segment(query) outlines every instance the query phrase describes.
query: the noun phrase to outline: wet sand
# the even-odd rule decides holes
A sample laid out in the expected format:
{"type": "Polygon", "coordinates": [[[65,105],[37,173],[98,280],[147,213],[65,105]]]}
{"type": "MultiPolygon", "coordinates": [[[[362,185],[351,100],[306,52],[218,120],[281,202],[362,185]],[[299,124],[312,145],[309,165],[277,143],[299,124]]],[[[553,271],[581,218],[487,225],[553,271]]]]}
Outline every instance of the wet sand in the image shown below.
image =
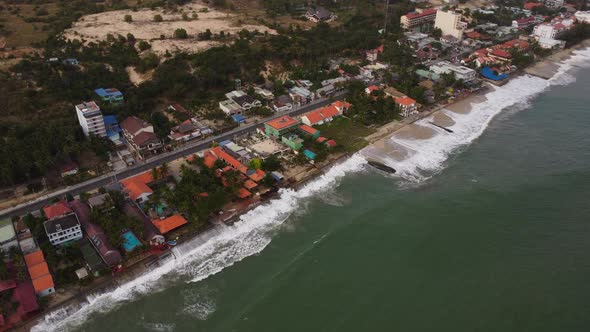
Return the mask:
{"type": "Polygon", "coordinates": [[[393,137],[401,139],[427,139],[431,138],[436,135],[436,131],[432,128],[416,124],[410,124],[400,129],[395,133],[394,133],[393,137]]]}
{"type": "MultiPolygon", "coordinates": [[[[446,106],[445,109],[455,113],[462,114],[466,114],[470,112],[472,108],[472,105],[481,103],[485,101],[486,99],[485,95],[481,94],[474,94],[464,99],[446,106]]],[[[440,115],[440,112],[436,113],[440,115]]]]}
{"type": "Polygon", "coordinates": [[[573,47],[566,49],[560,51],[549,56],[545,59],[523,70],[525,73],[545,79],[549,79],[554,76],[557,72],[559,68],[558,63],[562,62],[570,58],[573,52],[577,50],[584,49],[590,46],[590,40],[586,40],[573,47]]]}
{"type": "Polygon", "coordinates": [[[454,125],[455,121],[450,117],[442,112],[438,112],[433,115],[433,120],[431,121],[437,125],[444,127],[450,127],[454,125]]]}

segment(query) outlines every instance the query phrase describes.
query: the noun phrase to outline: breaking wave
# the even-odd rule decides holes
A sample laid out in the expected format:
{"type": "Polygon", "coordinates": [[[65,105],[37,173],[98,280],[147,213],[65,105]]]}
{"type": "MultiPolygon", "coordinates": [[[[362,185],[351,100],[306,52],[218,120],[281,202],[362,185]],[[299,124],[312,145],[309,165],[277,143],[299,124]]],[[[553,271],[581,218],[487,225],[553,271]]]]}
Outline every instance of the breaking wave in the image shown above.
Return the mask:
{"type": "MultiPolygon", "coordinates": [[[[150,271],[107,292],[88,296],[84,303],[65,307],[48,313],[31,331],[66,331],[79,327],[90,318],[112,311],[130,301],[163,289],[173,281],[197,282],[217,273],[243,259],[261,252],[270,242],[274,231],[299,207],[305,204],[308,198],[327,191],[335,185],[344,175],[365,169],[366,161],[360,154],[355,154],[347,160],[329,169],[321,176],[308,183],[298,190],[282,189],[279,197],[246,213],[233,226],[219,226],[173,249],[175,259],[171,259],[150,271]]],[[[590,49],[573,53],[573,57],[560,66],[559,72],[549,81],[526,75],[512,80],[503,87],[496,88],[486,96],[488,100],[473,106],[472,113],[462,114],[443,111],[455,121],[452,134],[437,130],[438,135],[426,140],[395,140],[400,144],[413,151],[404,161],[397,161],[393,158],[384,157],[385,162],[397,170],[396,176],[415,182],[423,181],[442,169],[450,154],[467,145],[480,136],[494,116],[504,109],[519,104],[525,107],[531,98],[551,86],[568,84],[576,80],[569,70],[589,63],[590,49]]],[[[183,313],[205,320],[215,309],[215,303],[208,297],[188,296],[183,313]]],[[[147,323],[146,329],[163,331],[174,329],[173,325],[147,323]]],[[[422,119],[418,124],[428,126],[431,119],[422,119]]]]}

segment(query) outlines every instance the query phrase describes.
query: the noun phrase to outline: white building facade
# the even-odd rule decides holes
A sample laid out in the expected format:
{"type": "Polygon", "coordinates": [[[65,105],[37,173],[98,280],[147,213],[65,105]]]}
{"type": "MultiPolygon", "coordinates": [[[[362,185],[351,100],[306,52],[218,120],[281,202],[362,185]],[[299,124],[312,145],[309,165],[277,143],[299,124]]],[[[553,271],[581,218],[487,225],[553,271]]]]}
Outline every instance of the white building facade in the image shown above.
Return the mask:
{"type": "Polygon", "coordinates": [[[76,111],[79,123],[85,135],[88,137],[92,135],[102,137],[106,137],[106,130],[103,117],[99,107],[94,101],[90,101],[75,106],[76,111]]]}
{"type": "Polygon", "coordinates": [[[465,82],[470,82],[475,80],[477,76],[476,71],[470,68],[463,66],[458,66],[451,63],[447,61],[441,61],[441,62],[434,64],[429,67],[429,70],[438,75],[450,73],[454,73],[456,79],[461,80],[465,82]]]}
{"type": "Polygon", "coordinates": [[[73,241],[83,238],[81,227],[77,217],[74,213],[72,213],[61,217],[55,218],[44,222],[44,227],[49,240],[52,245],[56,246],[61,245],[67,242],[73,241]]]}
{"type": "Polygon", "coordinates": [[[461,40],[463,36],[463,32],[467,26],[467,23],[461,21],[461,14],[456,13],[451,11],[442,11],[440,10],[436,12],[435,27],[441,30],[443,35],[450,35],[460,40],[461,40]]]}

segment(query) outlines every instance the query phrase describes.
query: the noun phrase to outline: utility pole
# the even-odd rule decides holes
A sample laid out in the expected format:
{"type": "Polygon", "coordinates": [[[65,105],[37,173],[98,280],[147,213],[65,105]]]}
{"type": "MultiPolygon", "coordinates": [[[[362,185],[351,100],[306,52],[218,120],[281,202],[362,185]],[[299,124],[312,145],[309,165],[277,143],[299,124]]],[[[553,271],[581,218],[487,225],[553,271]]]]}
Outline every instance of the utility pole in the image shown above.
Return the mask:
{"type": "Polygon", "coordinates": [[[387,27],[388,17],[388,12],[389,0],[385,0],[386,4],[385,15],[385,19],[383,33],[384,37],[386,36],[387,30],[386,31],[387,27]]]}

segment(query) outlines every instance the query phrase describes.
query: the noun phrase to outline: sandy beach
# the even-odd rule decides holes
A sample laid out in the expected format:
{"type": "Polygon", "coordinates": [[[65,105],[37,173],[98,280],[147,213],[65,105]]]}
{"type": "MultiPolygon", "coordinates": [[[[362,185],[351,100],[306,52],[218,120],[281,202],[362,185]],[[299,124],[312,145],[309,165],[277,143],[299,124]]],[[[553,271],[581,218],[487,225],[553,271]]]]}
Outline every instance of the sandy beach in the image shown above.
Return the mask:
{"type": "Polygon", "coordinates": [[[553,77],[557,72],[559,68],[558,62],[559,63],[568,59],[569,59],[574,51],[590,47],[590,40],[586,40],[581,42],[573,47],[559,51],[549,56],[545,59],[536,63],[533,65],[524,69],[525,73],[546,79],[553,77]]]}

